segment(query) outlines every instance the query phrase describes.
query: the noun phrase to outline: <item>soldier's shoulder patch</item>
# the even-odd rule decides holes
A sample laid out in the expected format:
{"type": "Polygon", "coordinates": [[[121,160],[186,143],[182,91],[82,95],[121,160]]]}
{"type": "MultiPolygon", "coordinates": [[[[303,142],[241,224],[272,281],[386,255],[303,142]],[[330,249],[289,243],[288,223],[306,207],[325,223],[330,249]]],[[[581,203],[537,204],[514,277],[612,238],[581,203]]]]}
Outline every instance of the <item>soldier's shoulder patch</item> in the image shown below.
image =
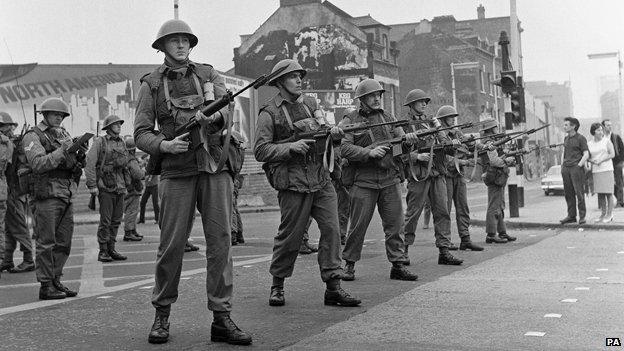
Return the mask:
{"type": "Polygon", "coordinates": [[[31,141],[28,145],[24,147],[24,150],[27,151],[31,151],[31,150],[34,146],[34,141],[31,141]]]}

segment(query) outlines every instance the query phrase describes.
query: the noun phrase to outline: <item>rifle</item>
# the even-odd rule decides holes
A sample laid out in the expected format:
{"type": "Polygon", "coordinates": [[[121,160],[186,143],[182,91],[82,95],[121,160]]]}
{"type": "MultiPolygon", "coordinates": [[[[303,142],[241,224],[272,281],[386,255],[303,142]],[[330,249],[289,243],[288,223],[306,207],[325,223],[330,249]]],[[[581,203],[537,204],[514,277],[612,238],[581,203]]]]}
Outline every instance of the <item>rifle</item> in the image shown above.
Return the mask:
{"type": "Polygon", "coordinates": [[[519,149],[510,151],[505,154],[506,157],[515,157],[520,156],[531,153],[531,152],[547,148],[554,148],[558,147],[563,146],[563,142],[558,144],[553,144],[541,146],[534,147],[527,149],[519,149]]]}
{"type": "MultiPolygon", "coordinates": [[[[546,125],[528,130],[520,132],[517,132],[517,133],[513,135],[509,135],[499,140],[493,142],[492,144],[494,147],[498,147],[503,145],[512,140],[524,135],[529,135],[541,130],[550,126],[550,124],[546,124],[546,125]]],[[[488,152],[490,150],[485,149],[480,151],[479,150],[479,155],[484,154],[488,152]]]]}

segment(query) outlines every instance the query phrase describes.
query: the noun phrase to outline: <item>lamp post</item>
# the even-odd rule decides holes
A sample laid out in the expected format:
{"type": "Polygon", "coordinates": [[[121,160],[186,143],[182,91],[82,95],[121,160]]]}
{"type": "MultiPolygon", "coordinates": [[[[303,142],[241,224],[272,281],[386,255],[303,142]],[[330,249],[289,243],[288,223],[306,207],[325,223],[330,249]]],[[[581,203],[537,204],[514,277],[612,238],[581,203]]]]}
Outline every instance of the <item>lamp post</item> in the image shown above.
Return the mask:
{"type": "Polygon", "coordinates": [[[621,57],[619,49],[617,52],[610,52],[594,54],[589,54],[587,59],[597,59],[610,58],[617,57],[618,67],[618,82],[619,86],[618,99],[618,109],[620,133],[624,132],[624,119],[623,102],[622,93],[623,95],[622,86],[622,62],[621,57]]]}
{"type": "Polygon", "coordinates": [[[457,110],[456,86],[455,81],[455,69],[471,69],[479,67],[479,62],[467,62],[463,63],[452,63],[450,64],[451,68],[452,88],[453,105],[456,110],[457,110]]]}

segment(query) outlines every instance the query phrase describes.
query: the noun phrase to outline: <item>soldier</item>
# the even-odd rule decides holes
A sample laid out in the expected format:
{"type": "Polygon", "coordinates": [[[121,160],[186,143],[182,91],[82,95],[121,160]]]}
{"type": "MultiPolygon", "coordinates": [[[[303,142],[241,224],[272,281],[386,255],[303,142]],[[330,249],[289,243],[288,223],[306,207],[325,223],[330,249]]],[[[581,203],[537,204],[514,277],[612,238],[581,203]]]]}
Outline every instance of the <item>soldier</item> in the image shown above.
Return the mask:
{"type": "MultiPolygon", "coordinates": [[[[318,258],[322,279],[326,284],[324,299],[325,305],[356,306],[362,302],[351,296],[340,287],[340,279],[342,271],[339,253],[340,241],[337,213],[336,194],[330,181],[329,172],[323,168],[322,157],[318,153],[313,140],[300,140],[292,142],[278,142],[289,138],[296,132],[305,132],[319,128],[325,121],[315,99],[302,94],[302,80],[307,72],[295,60],[285,59],[277,63],[272,72],[288,67],[267,83],[279,89],[279,93],[262,108],[258,118],[254,153],[257,160],[262,163],[270,183],[278,192],[278,198],[281,214],[281,222],[274,241],[273,254],[270,270],[273,280],[269,301],[269,306],[281,306],[285,304],[284,291],[284,280],[292,275],[293,269],[308,221],[312,216],[318,224],[320,231],[320,243],[318,258]]],[[[342,131],[335,127],[330,130],[333,137],[342,138],[342,131]]]]}
{"type": "MultiPolygon", "coordinates": [[[[156,310],[155,319],[148,337],[150,343],[166,343],[169,336],[169,317],[171,306],[177,299],[185,245],[192,227],[192,221],[197,207],[201,215],[207,250],[207,267],[206,284],[209,310],[213,311],[214,319],[211,328],[211,341],[245,345],[252,343],[252,337],[239,329],[230,317],[233,286],[230,228],[232,205],[232,172],[237,171],[236,159],[227,154],[228,159],[223,169],[213,168],[215,158],[221,160],[223,145],[222,135],[225,125],[222,112],[218,112],[212,116],[204,116],[201,112],[204,102],[221,98],[226,92],[223,78],[209,65],[196,63],[188,59],[190,50],[197,45],[198,39],[184,21],[174,19],[166,22],[162,25],[151,47],[166,54],[164,63],[154,71],[142,77],[135,119],[135,140],[138,148],[161,160],[160,187],[161,208],[159,220],[161,231],[155,271],[155,285],[152,296],[152,303],[156,310]],[[176,134],[176,130],[193,117],[201,127],[193,129],[192,133],[176,134]],[[190,135],[192,147],[187,139],[190,135]],[[155,129],[157,122],[159,130],[155,129]]],[[[234,147],[228,147],[229,151],[235,151],[234,147]]]]}
{"type": "MultiPolygon", "coordinates": [[[[12,127],[12,121],[10,116],[3,112],[0,115],[2,119],[0,122],[0,261],[2,264],[0,267],[0,272],[13,268],[11,256],[10,262],[6,260],[5,253],[5,217],[7,213],[7,204],[8,196],[7,179],[5,173],[8,167],[12,163],[13,157],[14,147],[13,143],[7,134],[10,134],[12,127]]],[[[12,256],[14,250],[11,250],[10,255],[12,256]]]]}
{"type": "Polygon", "coordinates": [[[139,207],[139,203],[143,186],[143,180],[145,177],[144,171],[140,167],[138,159],[136,157],[136,148],[133,136],[128,135],[124,137],[125,147],[129,153],[129,157],[125,173],[127,188],[127,194],[125,195],[124,202],[124,241],[139,241],[144,237],[136,232],[136,223],[139,207]]]}
{"type": "MultiPolygon", "coordinates": [[[[454,202],[455,205],[456,223],[461,242],[459,248],[461,250],[483,251],[482,247],[472,243],[469,231],[470,221],[470,217],[468,204],[466,183],[463,176],[464,166],[472,164],[469,160],[460,159],[457,155],[453,156],[446,155],[446,162],[447,173],[446,178],[446,184],[448,196],[447,203],[449,215],[454,202]]],[[[452,126],[457,124],[456,118],[458,114],[454,106],[444,105],[437,111],[435,119],[438,119],[443,127],[452,126]]],[[[454,129],[447,132],[450,138],[460,140],[464,137],[460,129],[454,129]]]]}
{"type": "MultiPolygon", "coordinates": [[[[434,222],[434,231],[436,246],[439,250],[438,264],[445,265],[461,265],[463,261],[450,254],[449,250],[455,250],[459,248],[451,243],[451,223],[447,201],[448,195],[446,185],[446,178],[447,172],[445,162],[445,158],[449,150],[442,148],[435,150],[433,154],[426,152],[413,152],[409,155],[412,166],[408,167],[407,206],[405,217],[404,233],[406,244],[406,258],[409,245],[414,243],[417,221],[424,207],[425,199],[429,199],[434,222]]],[[[413,120],[426,120],[425,109],[431,99],[421,89],[414,89],[406,95],[404,105],[409,107],[408,119],[413,120]]],[[[428,143],[437,143],[452,140],[444,133],[438,133],[425,138],[428,143]]],[[[412,125],[405,127],[412,131],[437,126],[435,125],[412,125]]]]}
{"type": "Polygon", "coordinates": [[[12,160],[9,164],[6,171],[6,178],[8,186],[8,197],[6,205],[6,237],[4,254],[4,258],[0,265],[0,272],[7,270],[12,273],[18,273],[32,271],[35,269],[33,254],[33,247],[26,219],[27,207],[27,194],[28,189],[21,189],[18,177],[18,163],[26,164],[25,155],[19,151],[21,147],[22,137],[14,135],[13,130],[17,127],[17,123],[14,123],[10,115],[4,112],[0,112],[0,132],[9,138],[13,144],[14,148],[12,160]],[[23,254],[23,260],[19,265],[15,266],[13,260],[13,256],[18,243],[23,254]]]}
{"type": "MultiPolygon", "coordinates": [[[[360,260],[365,235],[376,207],[378,209],[385,235],[386,255],[392,266],[390,273],[390,279],[416,281],[418,276],[405,269],[406,256],[404,251],[405,245],[400,233],[403,220],[400,190],[401,174],[401,165],[394,160],[388,146],[376,144],[392,138],[404,136],[409,144],[418,141],[413,132],[407,134],[399,127],[393,129],[383,126],[357,133],[347,133],[341,144],[341,156],[349,162],[348,168],[343,170],[342,181],[345,186],[350,186],[350,225],[343,252],[346,267],[343,280],[355,280],[355,262],[360,260]]],[[[360,109],[352,112],[341,121],[340,125],[368,123],[372,124],[393,121],[394,117],[387,114],[381,107],[381,101],[384,90],[376,80],[367,79],[360,82],[355,89],[355,96],[360,102],[360,109]]]]}
{"type": "Polygon", "coordinates": [[[126,260],[127,256],[120,254],[115,247],[117,232],[122,220],[124,207],[124,198],[127,192],[125,175],[129,157],[124,140],[120,137],[121,125],[125,122],[116,115],[110,115],[104,118],[102,129],[107,133],[96,139],[87,154],[86,177],[86,185],[90,192],[98,196],[100,207],[99,206],[100,219],[97,234],[99,247],[98,262],[111,262],[115,260],[126,260]]]}
{"type": "Polygon", "coordinates": [[[152,203],[154,214],[154,219],[158,224],[159,216],[158,187],[159,181],[159,175],[155,175],[147,173],[145,179],[145,188],[140,201],[140,212],[139,219],[137,223],[145,223],[145,213],[147,202],[151,196],[152,199],[152,203]]]}
{"type": "MultiPolygon", "coordinates": [[[[504,210],[505,206],[504,197],[504,188],[508,178],[509,171],[508,166],[513,165],[515,161],[513,157],[501,158],[496,150],[491,143],[486,143],[485,147],[489,150],[482,157],[482,162],[485,169],[482,178],[488,190],[488,205],[486,215],[486,243],[505,243],[516,240],[516,237],[507,235],[504,219],[504,210]]],[[[481,130],[483,136],[495,134],[498,132],[498,123],[494,119],[484,124],[481,130]]]]}
{"type": "Polygon", "coordinates": [[[36,276],[41,285],[38,298],[44,300],[77,296],[77,292],[69,289],[59,281],[70,253],[73,230],[73,211],[72,196],[77,190],[77,183],[80,177],[84,160],[79,160],[76,154],[68,154],[67,149],[73,144],[69,134],[61,125],[64,118],[70,115],[68,105],[58,98],[49,98],[42,103],[40,111],[43,115],[43,120],[23,136],[23,147],[31,174],[32,191],[31,195],[34,200],[34,228],[36,248],[36,276]]]}
{"type": "MultiPolygon", "coordinates": [[[[239,170],[234,176],[233,179],[233,209],[231,234],[232,246],[245,243],[243,235],[243,225],[241,216],[238,207],[238,198],[240,190],[243,187],[244,177],[239,170]]],[[[234,137],[239,141],[238,146],[240,149],[242,155],[244,155],[245,148],[243,143],[246,143],[246,139],[239,132],[232,130],[233,137],[234,137]]],[[[244,161],[244,157],[243,159],[241,161],[244,161]]]]}

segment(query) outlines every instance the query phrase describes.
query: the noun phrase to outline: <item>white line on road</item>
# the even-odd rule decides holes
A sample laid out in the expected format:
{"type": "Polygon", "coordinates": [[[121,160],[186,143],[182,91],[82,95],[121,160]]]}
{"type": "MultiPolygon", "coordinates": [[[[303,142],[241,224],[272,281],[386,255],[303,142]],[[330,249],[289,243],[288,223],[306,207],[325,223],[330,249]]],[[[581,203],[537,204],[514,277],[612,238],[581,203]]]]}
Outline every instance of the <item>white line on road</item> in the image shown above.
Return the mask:
{"type": "Polygon", "coordinates": [[[144,286],[142,287],[138,288],[140,289],[151,289],[154,287],[152,286],[144,286]]]}
{"type": "Polygon", "coordinates": [[[545,313],[544,318],[561,318],[562,316],[561,314],[549,313],[550,314],[546,314],[545,313]]]}
{"type": "Polygon", "coordinates": [[[588,290],[591,288],[587,287],[577,287],[573,290],[585,291],[583,290],[588,290]]]}
{"type": "Polygon", "coordinates": [[[624,254],[624,251],[618,251],[617,254],[624,254]]]}
{"type": "Polygon", "coordinates": [[[104,296],[100,296],[96,298],[100,299],[106,299],[111,298],[114,296],[106,295],[104,296]]]}
{"type": "Polygon", "coordinates": [[[569,246],[565,248],[569,249],[574,249],[577,247],[571,246],[569,246]]]}
{"type": "Polygon", "coordinates": [[[569,298],[571,299],[565,299],[561,300],[561,302],[566,303],[575,303],[579,300],[577,299],[569,298]]]}
{"type": "MultiPolygon", "coordinates": [[[[100,295],[108,294],[119,291],[133,288],[147,284],[153,283],[153,278],[152,278],[111,287],[106,287],[101,291],[88,294],[81,291],[78,296],[70,299],[56,300],[50,300],[40,301],[14,306],[4,308],[0,308],[0,316],[18,312],[56,305],[58,304],[71,302],[100,295]]],[[[233,266],[240,266],[270,261],[272,257],[272,254],[261,257],[242,261],[234,262],[233,266]]],[[[183,276],[188,276],[206,272],[206,267],[181,272],[183,276]]]]}
{"type": "Polygon", "coordinates": [[[599,280],[600,278],[601,277],[592,276],[590,277],[585,278],[588,280],[599,280]]]}
{"type": "Polygon", "coordinates": [[[596,271],[607,271],[610,269],[606,268],[600,268],[596,269],[596,271]]]}
{"type": "Polygon", "coordinates": [[[526,336],[541,337],[545,336],[546,333],[544,332],[533,331],[529,331],[524,334],[526,336]]]}
{"type": "Polygon", "coordinates": [[[93,235],[83,237],[83,242],[86,248],[85,251],[85,256],[83,256],[83,262],[80,277],[80,292],[83,294],[87,294],[96,293],[104,289],[103,270],[103,265],[97,260],[99,243],[98,245],[97,237],[93,235]]]}

